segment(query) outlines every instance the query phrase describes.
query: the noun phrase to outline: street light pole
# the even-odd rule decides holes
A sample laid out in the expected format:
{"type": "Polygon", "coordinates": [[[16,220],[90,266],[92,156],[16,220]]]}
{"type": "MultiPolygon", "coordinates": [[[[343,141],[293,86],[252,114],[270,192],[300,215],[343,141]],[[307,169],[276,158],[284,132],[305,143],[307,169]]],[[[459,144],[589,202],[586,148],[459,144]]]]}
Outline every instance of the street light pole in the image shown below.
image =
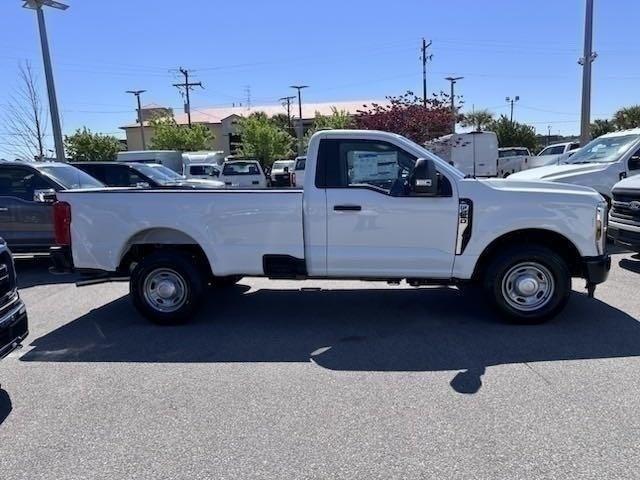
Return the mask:
{"type": "Polygon", "coordinates": [[[146,150],[146,145],[144,129],[142,114],[141,107],[141,100],[140,95],[147,90],[133,90],[131,91],[126,91],[126,92],[134,95],[137,99],[137,120],[139,124],[141,138],[142,146],[142,150],[146,150]]]}
{"type": "Polygon", "coordinates": [[[36,11],[41,45],[47,89],[51,122],[56,154],[56,160],[62,162],[66,160],[63,143],[61,126],[54,81],[44,15],[42,7],[47,6],[61,10],[66,10],[69,6],[53,0],[28,0],[24,2],[23,7],[36,11]]]}
{"type": "Polygon", "coordinates": [[[510,121],[513,125],[513,123],[514,103],[520,100],[519,96],[515,96],[514,98],[508,97],[505,99],[507,103],[510,103],[510,121]]]}
{"type": "Polygon", "coordinates": [[[585,26],[584,35],[584,48],[583,57],[577,62],[583,67],[582,90],[581,119],[581,124],[580,141],[582,146],[589,142],[590,138],[591,81],[592,71],[591,65],[597,56],[592,50],[593,22],[593,10],[594,4],[593,0],[586,0],[585,26]]]}
{"type": "Polygon", "coordinates": [[[296,89],[298,98],[299,116],[299,123],[297,131],[298,135],[298,156],[303,155],[303,124],[302,111],[301,90],[309,87],[306,85],[293,85],[289,87],[295,89],[296,89]]]}
{"type": "Polygon", "coordinates": [[[452,118],[452,133],[455,133],[456,127],[456,118],[455,97],[455,89],[454,85],[458,82],[457,81],[462,79],[465,77],[446,77],[445,79],[450,82],[450,106],[452,118]]]}

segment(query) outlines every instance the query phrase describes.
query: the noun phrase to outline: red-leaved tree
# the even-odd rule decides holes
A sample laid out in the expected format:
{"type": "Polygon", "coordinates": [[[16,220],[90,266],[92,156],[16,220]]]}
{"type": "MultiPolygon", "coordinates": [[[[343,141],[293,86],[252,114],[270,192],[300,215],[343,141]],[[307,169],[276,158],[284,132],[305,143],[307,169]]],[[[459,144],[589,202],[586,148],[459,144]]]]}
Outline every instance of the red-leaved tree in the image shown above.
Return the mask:
{"type": "MultiPolygon", "coordinates": [[[[402,135],[420,144],[441,136],[452,133],[452,116],[450,108],[450,96],[442,92],[427,100],[427,107],[423,106],[423,99],[408,90],[405,94],[396,97],[392,96],[386,97],[389,103],[384,105],[374,103],[363,106],[363,110],[359,110],[354,118],[356,127],[362,129],[387,131],[402,135]]],[[[456,113],[456,120],[461,121],[462,115],[456,113]]],[[[460,98],[456,98],[457,108],[462,102],[460,98]]]]}

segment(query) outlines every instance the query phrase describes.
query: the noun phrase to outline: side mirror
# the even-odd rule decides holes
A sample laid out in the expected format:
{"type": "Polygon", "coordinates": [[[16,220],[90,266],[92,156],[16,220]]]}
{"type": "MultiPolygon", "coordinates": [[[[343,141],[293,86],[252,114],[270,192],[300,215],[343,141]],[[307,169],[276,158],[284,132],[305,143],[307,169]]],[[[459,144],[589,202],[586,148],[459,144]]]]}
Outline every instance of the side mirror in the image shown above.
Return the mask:
{"type": "Polygon", "coordinates": [[[426,158],[417,159],[414,167],[409,176],[409,184],[411,193],[415,195],[428,196],[436,196],[438,193],[438,186],[437,173],[434,162],[433,160],[426,158]]]}
{"type": "Polygon", "coordinates": [[[289,167],[287,166],[285,166],[283,170],[284,172],[285,173],[289,173],[289,167]]]}
{"type": "Polygon", "coordinates": [[[640,154],[636,154],[631,157],[630,158],[628,162],[628,169],[631,170],[640,170],[640,154]]]}
{"type": "Polygon", "coordinates": [[[43,203],[52,203],[56,201],[56,193],[54,189],[38,189],[34,190],[34,194],[33,199],[34,202],[43,203]]]}

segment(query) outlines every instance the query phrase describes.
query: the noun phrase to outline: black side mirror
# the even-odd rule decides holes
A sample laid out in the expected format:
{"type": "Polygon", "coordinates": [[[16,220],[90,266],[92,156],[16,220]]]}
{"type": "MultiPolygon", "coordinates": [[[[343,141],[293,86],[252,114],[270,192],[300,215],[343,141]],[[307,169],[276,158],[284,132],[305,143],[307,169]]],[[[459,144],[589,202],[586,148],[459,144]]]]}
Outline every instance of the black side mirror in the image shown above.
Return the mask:
{"type": "Polygon", "coordinates": [[[285,173],[289,173],[289,167],[287,166],[285,166],[283,170],[284,172],[285,173]]]}
{"type": "Polygon", "coordinates": [[[640,170],[640,154],[636,155],[634,155],[629,159],[628,164],[628,169],[631,170],[640,170]]]}
{"type": "Polygon", "coordinates": [[[414,167],[410,174],[409,179],[410,190],[412,194],[426,196],[436,196],[438,193],[438,188],[437,173],[433,159],[423,158],[417,159],[414,167]]]}

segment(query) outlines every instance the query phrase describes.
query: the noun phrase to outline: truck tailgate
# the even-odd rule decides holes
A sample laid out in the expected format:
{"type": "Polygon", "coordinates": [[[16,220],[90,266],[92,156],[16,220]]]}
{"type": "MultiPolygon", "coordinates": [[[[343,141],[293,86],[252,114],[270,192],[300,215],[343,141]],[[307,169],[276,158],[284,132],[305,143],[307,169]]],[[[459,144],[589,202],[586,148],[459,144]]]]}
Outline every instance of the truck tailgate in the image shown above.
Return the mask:
{"type": "Polygon", "coordinates": [[[138,190],[107,189],[66,191],[58,193],[58,199],[71,204],[71,236],[74,267],[115,271],[122,257],[133,243],[196,243],[202,247],[216,275],[246,274],[263,275],[263,256],[269,254],[289,255],[300,259],[304,258],[302,203],[302,191],[296,190],[138,190]]]}

